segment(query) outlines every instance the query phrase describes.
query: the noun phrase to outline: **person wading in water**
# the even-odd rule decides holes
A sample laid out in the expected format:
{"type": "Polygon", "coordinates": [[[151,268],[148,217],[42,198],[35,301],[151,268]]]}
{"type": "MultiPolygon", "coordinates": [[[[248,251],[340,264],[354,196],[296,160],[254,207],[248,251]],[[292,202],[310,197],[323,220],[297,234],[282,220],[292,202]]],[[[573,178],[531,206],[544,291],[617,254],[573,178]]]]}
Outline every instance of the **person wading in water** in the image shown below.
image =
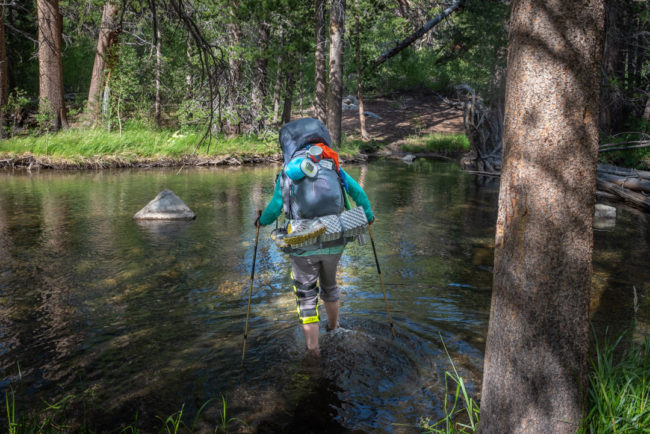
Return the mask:
{"type": "Polygon", "coordinates": [[[272,223],[284,212],[288,222],[287,229],[273,231],[271,236],[282,250],[290,255],[293,286],[297,301],[298,315],[305,337],[307,349],[315,355],[319,355],[319,326],[318,295],[323,300],[328,320],[327,331],[338,328],[340,291],[336,281],[337,267],[346,243],[358,238],[360,233],[354,231],[355,225],[362,229],[375,221],[367,195],[356,181],[340,167],[337,154],[329,146],[332,141],[325,125],[317,119],[304,118],[287,123],[281,128],[279,137],[284,161],[282,172],[277,176],[273,197],[262,214],[255,221],[255,226],[266,226],[272,223]],[[351,209],[347,195],[361,208],[351,209]]]}

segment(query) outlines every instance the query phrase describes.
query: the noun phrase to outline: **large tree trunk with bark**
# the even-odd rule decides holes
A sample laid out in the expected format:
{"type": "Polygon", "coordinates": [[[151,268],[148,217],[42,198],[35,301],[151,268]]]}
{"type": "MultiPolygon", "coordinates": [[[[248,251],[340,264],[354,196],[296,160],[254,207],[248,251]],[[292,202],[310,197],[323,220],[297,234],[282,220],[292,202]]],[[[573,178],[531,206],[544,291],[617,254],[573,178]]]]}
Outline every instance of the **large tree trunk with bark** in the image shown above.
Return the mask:
{"type": "Polygon", "coordinates": [[[344,29],[345,9],[345,0],[332,0],[330,6],[330,60],[327,125],[330,132],[333,145],[337,150],[341,143],[342,135],[341,127],[342,111],[343,75],[344,29]]]}
{"type": "Polygon", "coordinates": [[[91,119],[94,123],[99,119],[102,97],[106,80],[106,72],[112,68],[113,64],[111,57],[114,56],[112,52],[117,42],[120,31],[118,20],[118,5],[109,1],[104,6],[93,67],[89,89],[87,109],[91,119]]]}
{"type": "Polygon", "coordinates": [[[326,100],[327,96],[326,58],[325,52],[326,46],[326,29],[325,25],[326,7],[326,0],[315,0],[315,19],[316,40],[315,63],[315,94],[314,103],[315,117],[325,123],[327,120],[327,104],[326,100]]]}
{"type": "Polygon", "coordinates": [[[575,433],[580,424],[586,389],[589,335],[588,321],[596,169],[598,145],[598,105],[604,15],[603,0],[589,0],[579,4],[557,0],[515,0],[512,7],[508,51],[503,160],[495,243],[494,281],[484,367],[480,428],[482,433],[575,433]]]}
{"type": "Polygon", "coordinates": [[[8,81],[7,72],[8,74],[5,36],[4,13],[4,8],[2,4],[0,4],[0,137],[5,137],[5,128],[7,121],[6,107],[8,98],[8,81]]]}
{"type": "Polygon", "coordinates": [[[62,17],[59,11],[59,0],[37,0],[38,28],[38,35],[39,47],[38,51],[39,65],[39,112],[48,114],[50,119],[50,127],[54,130],[68,127],[67,122],[64,98],[61,50],[62,46],[62,17]]]}

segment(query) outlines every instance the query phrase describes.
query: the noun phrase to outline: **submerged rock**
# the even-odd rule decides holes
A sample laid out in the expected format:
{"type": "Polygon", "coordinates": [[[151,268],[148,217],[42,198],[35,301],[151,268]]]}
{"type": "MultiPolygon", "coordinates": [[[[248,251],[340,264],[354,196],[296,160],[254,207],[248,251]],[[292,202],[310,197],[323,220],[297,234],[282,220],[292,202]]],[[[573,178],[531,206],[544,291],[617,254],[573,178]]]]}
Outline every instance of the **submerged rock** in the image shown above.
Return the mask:
{"type": "Polygon", "coordinates": [[[195,213],[174,193],[170,190],[164,189],[151,201],[143,208],[134,215],[134,220],[191,220],[196,217],[195,213]]]}

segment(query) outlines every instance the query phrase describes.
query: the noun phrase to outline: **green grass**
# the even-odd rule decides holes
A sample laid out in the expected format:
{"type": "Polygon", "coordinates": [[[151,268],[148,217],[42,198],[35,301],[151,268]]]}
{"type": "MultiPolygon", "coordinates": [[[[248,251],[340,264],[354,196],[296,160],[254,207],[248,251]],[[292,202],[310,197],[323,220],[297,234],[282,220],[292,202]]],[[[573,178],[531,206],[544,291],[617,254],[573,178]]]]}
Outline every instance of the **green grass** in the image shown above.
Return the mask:
{"type": "MultiPolygon", "coordinates": [[[[632,343],[630,348],[622,353],[619,349],[623,335],[613,343],[609,343],[602,347],[596,342],[589,381],[587,405],[587,413],[578,432],[583,434],[608,433],[650,433],[650,337],[639,343],[632,343]]],[[[445,392],[444,417],[436,422],[424,417],[417,427],[427,433],[469,433],[478,432],[479,404],[467,393],[464,381],[457,371],[445,347],[453,371],[445,371],[445,392]],[[455,389],[450,391],[450,381],[455,389]]]]}
{"type": "Polygon", "coordinates": [[[445,371],[445,396],[443,409],[445,416],[440,420],[433,422],[427,418],[421,420],[418,427],[426,433],[446,434],[451,433],[473,433],[477,431],[480,412],[479,405],[468,393],[463,379],[459,374],[451,357],[441,336],[441,341],[446,354],[453,371],[445,371]],[[453,393],[450,392],[450,383],[453,388],[453,393]]]}
{"type": "MultiPolygon", "coordinates": [[[[104,129],[71,129],[49,134],[20,136],[5,140],[0,140],[0,154],[9,155],[19,155],[30,153],[37,157],[45,157],[64,160],[77,160],[96,157],[115,157],[130,161],[145,158],[176,158],[195,153],[200,157],[228,155],[235,156],[267,156],[280,153],[277,134],[265,137],[250,135],[227,137],[220,135],[214,135],[208,149],[207,139],[197,147],[205,131],[199,131],[182,132],[177,130],[151,129],[140,127],[130,127],[121,131],[108,131],[104,129]]],[[[358,154],[364,143],[352,140],[345,140],[339,153],[342,157],[350,157],[358,154]]]]}
{"type": "Polygon", "coordinates": [[[622,336],[614,343],[601,347],[596,343],[596,353],[592,361],[593,370],[590,376],[588,400],[588,412],[580,432],[589,433],[631,433],[650,432],[650,339],[646,338],[642,343],[633,344],[630,348],[621,355],[617,349],[622,340],[622,336]]]}
{"type": "Polygon", "coordinates": [[[11,154],[31,153],[36,156],[43,156],[75,159],[79,158],[101,156],[112,156],[127,159],[165,157],[178,157],[196,152],[198,156],[219,155],[269,155],[281,152],[276,137],[241,136],[235,137],[213,136],[209,149],[207,139],[197,148],[204,131],[184,132],[169,130],[157,130],[142,128],[128,128],[120,132],[101,129],[71,129],[50,134],[22,136],[6,140],[0,142],[0,153],[11,154]]]}
{"type": "Polygon", "coordinates": [[[465,152],[470,150],[470,145],[467,137],[463,134],[453,134],[431,133],[421,136],[412,136],[407,138],[405,143],[402,147],[403,152],[410,152],[414,153],[421,152],[448,153],[446,152],[465,152]]]}
{"type": "MultiPolygon", "coordinates": [[[[5,395],[5,408],[7,420],[7,429],[9,434],[35,433],[42,434],[57,434],[63,432],[75,432],[89,434],[97,432],[88,427],[88,420],[76,421],[69,419],[67,404],[74,399],[73,395],[68,395],[58,402],[51,404],[45,402],[43,407],[38,413],[16,414],[16,392],[11,388],[5,395]]],[[[205,428],[198,428],[196,423],[204,410],[213,400],[209,399],[198,410],[191,425],[184,423],[183,419],[185,403],[180,410],[164,418],[159,416],[155,417],[161,422],[157,428],[145,427],[143,432],[157,432],[163,434],[170,434],[204,432],[205,428]]],[[[221,408],[215,424],[211,432],[216,433],[229,431],[234,421],[241,426],[246,426],[245,422],[240,419],[227,416],[227,405],[226,398],[221,394],[221,408]]],[[[114,429],[115,432],[136,434],[141,432],[138,414],[136,413],[134,423],[114,429]]]]}

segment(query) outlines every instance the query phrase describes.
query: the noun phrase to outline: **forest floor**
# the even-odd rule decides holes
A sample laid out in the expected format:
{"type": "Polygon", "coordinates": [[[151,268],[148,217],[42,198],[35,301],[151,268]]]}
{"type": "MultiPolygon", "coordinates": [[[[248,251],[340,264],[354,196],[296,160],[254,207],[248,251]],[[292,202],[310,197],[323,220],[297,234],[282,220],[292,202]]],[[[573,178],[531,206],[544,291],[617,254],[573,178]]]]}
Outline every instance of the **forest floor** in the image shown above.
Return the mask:
{"type": "MultiPolygon", "coordinates": [[[[418,92],[373,98],[369,98],[364,101],[364,111],[373,113],[382,119],[366,116],[366,128],[370,141],[375,143],[381,148],[377,154],[381,156],[396,155],[402,155],[402,146],[409,143],[411,138],[422,137],[433,133],[458,135],[464,134],[463,117],[462,109],[449,103],[436,94],[428,92],[418,92]]],[[[361,140],[359,115],[357,109],[343,110],[342,119],[342,128],[347,140],[361,140]]],[[[306,110],[303,115],[308,116],[314,115],[312,110],[306,110]]]]}
{"type": "MultiPolygon", "coordinates": [[[[462,109],[451,105],[435,94],[404,94],[391,99],[384,97],[369,100],[364,103],[364,110],[374,113],[383,119],[377,119],[366,116],[366,128],[371,139],[390,145],[398,145],[411,136],[419,136],[431,133],[464,134],[462,109]]],[[[343,130],[351,138],[360,138],[360,128],[358,111],[352,110],[343,110],[343,130]]]]}

